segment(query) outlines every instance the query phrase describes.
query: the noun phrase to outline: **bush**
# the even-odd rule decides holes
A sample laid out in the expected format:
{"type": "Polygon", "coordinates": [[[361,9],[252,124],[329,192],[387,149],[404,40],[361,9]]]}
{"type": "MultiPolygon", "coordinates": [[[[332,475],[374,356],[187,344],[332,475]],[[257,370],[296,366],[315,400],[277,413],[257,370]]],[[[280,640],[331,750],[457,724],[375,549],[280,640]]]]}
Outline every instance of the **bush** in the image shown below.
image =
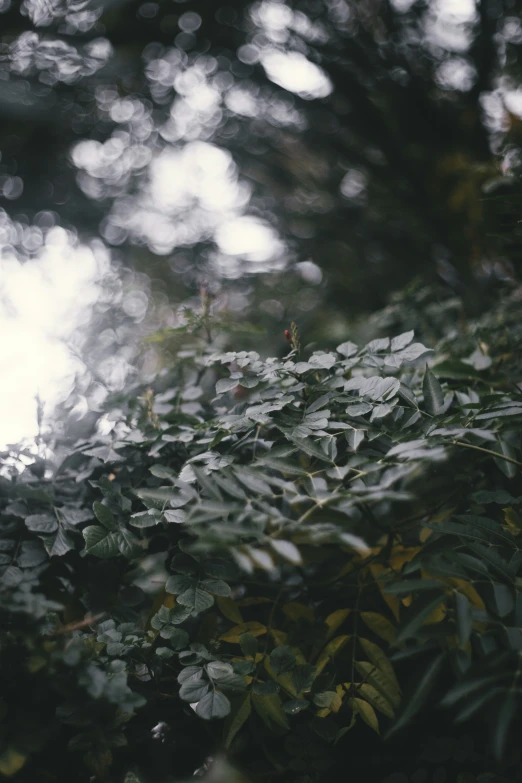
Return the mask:
{"type": "Polygon", "coordinates": [[[411,331],[358,346],[350,342],[303,357],[295,324],[287,335],[290,351],[283,359],[264,359],[254,352],[215,352],[208,304],[190,319],[173,371],[160,376],[154,389],[136,389],[110,404],[93,436],[80,442],[48,444],[46,458],[24,450],[5,453],[1,484],[1,774],[19,780],[172,781],[210,767],[209,780],[328,781],[349,768],[372,782],[398,771],[403,781],[430,760],[429,751],[418,752],[414,742],[436,741],[442,726],[486,719],[488,748],[434,755],[433,761],[463,783],[484,779],[474,774],[516,769],[518,751],[508,739],[517,719],[522,651],[520,581],[520,430],[522,399],[517,351],[521,341],[516,296],[463,331],[454,330],[434,352],[417,343],[411,331]],[[233,774],[224,755],[242,771],[233,774]]]}

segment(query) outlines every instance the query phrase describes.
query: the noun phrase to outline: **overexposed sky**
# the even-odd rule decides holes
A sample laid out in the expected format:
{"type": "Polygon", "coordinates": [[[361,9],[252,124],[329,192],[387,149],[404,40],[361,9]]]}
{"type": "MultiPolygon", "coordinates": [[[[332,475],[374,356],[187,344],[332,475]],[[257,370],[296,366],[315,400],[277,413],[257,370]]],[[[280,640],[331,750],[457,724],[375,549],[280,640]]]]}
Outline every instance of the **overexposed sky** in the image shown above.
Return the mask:
{"type": "Polygon", "coordinates": [[[48,232],[38,257],[27,259],[19,258],[5,246],[0,248],[0,334],[2,345],[0,352],[0,431],[0,447],[34,436],[37,432],[36,415],[36,395],[40,396],[49,410],[72,389],[75,374],[81,367],[81,362],[68,350],[67,341],[75,330],[87,326],[92,305],[99,296],[98,282],[106,269],[108,258],[84,246],[76,244],[63,229],[55,227],[48,232]]]}

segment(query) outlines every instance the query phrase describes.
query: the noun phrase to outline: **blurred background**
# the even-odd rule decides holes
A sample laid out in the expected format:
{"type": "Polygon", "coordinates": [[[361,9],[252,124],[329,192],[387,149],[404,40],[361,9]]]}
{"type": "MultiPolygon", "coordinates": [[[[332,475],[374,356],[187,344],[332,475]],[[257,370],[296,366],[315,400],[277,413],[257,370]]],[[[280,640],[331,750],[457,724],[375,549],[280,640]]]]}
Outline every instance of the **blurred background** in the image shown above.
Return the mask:
{"type": "Polygon", "coordinates": [[[35,437],[44,420],[71,427],[99,409],[106,397],[138,379],[149,380],[173,360],[172,330],[184,322],[183,306],[197,307],[200,287],[206,285],[228,328],[223,339],[230,347],[279,354],[287,351],[283,330],[295,319],[307,344],[328,347],[357,334],[415,327],[427,341],[436,339],[438,326],[429,319],[432,300],[446,301],[448,319],[478,315],[498,288],[516,286],[522,246],[522,191],[520,185],[522,127],[521,6],[516,0],[123,0],[0,0],[0,446],[35,437]]]}

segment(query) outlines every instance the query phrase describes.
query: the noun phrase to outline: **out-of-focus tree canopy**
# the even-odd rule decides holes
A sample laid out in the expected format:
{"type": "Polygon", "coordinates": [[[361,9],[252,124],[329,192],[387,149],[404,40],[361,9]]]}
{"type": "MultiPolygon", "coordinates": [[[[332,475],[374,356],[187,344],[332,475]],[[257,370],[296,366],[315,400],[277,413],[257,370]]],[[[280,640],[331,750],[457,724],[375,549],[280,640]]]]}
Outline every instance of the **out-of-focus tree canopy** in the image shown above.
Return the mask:
{"type": "MultiPolygon", "coordinates": [[[[513,148],[520,123],[516,49],[522,37],[519,11],[512,0],[444,2],[312,0],[247,2],[243,0],[171,2],[65,2],[57,0],[27,0],[21,4],[4,0],[1,10],[0,133],[2,199],[9,214],[22,214],[44,231],[53,216],[90,238],[99,232],[106,243],[122,249],[127,262],[163,279],[230,278],[295,264],[308,284],[321,279],[312,262],[328,273],[328,306],[361,310],[381,305],[389,291],[408,281],[416,272],[439,272],[455,286],[457,276],[510,274],[517,254],[503,242],[519,216],[507,195],[518,160],[513,148]]],[[[293,311],[315,307],[318,297],[313,288],[296,303],[294,280],[287,289],[277,274],[275,290],[264,310],[281,314],[277,302],[293,311]]]]}

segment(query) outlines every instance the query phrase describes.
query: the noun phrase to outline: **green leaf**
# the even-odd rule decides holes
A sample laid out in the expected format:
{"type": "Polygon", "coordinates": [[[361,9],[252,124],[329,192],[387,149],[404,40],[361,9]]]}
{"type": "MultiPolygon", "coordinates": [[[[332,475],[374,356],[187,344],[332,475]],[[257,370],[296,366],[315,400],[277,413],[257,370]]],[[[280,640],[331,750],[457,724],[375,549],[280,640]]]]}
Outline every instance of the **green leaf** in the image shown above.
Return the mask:
{"type": "Polygon", "coordinates": [[[354,711],[357,711],[361,716],[364,722],[378,734],[380,733],[378,719],[372,706],[367,702],[361,699],[355,698],[354,697],[353,702],[354,711]]]}
{"type": "Polygon", "coordinates": [[[218,680],[233,674],[234,673],[232,665],[228,663],[220,661],[210,661],[206,666],[206,670],[210,678],[214,680],[218,680]]]}
{"type": "Polygon", "coordinates": [[[426,410],[429,414],[435,416],[442,410],[444,403],[444,395],[439,382],[426,365],[423,383],[423,388],[424,402],[426,410]]]}
{"type": "Polygon", "coordinates": [[[512,612],[514,608],[514,598],[512,589],[504,584],[495,583],[492,585],[493,589],[496,613],[499,617],[504,618],[512,612]]]}
{"type": "Polygon", "coordinates": [[[204,471],[192,464],[192,469],[197,480],[205,495],[218,501],[222,501],[222,496],[218,487],[204,471]]]}
{"type": "Polygon", "coordinates": [[[397,634],[397,630],[391,622],[383,616],[374,612],[361,612],[360,616],[364,623],[378,636],[391,644],[395,641],[397,634]]]}
{"type": "Polygon", "coordinates": [[[269,542],[272,548],[282,557],[294,565],[298,565],[302,564],[302,560],[301,555],[297,547],[290,541],[281,540],[281,539],[270,538],[269,542]]]}
{"type": "Polygon", "coordinates": [[[214,605],[214,599],[211,594],[196,585],[193,585],[177,596],[178,603],[184,606],[191,608],[193,614],[198,614],[214,605]]]}
{"type": "Polygon", "coordinates": [[[157,488],[146,488],[134,490],[134,492],[148,508],[156,509],[162,511],[169,506],[171,500],[176,498],[176,493],[172,487],[161,487],[157,488]]]}
{"type": "Polygon", "coordinates": [[[283,703],[283,709],[287,714],[294,715],[299,713],[310,706],[310,702],[304,699],[292,699],[283,703]]]}
{"type": "Polygon", "coordinates": [[[311,664],[298,664],[292,672],[292,683],[297,694],[311,690],[316,674],[316,668],[311,664]]]}
{"type": "Polygon", "coordinates": [[[401,696],[395,675],[391,676],[387,672],[380,669],[375,664],[368,661],[355,661],[355,667],[365,682],[367,682],[383,695],[396,709],[399,705],[401,700],[401,696]]]}
{"type": "Polygon", "coordinates": [[[189,645],[190,638],[187,632],[182,629],[171,626],[166,626],[160,630],[160,636],[169,640],[171,647],[175,650],[185,649],[189,645]]]}
{"type": "Polygon", "coordinates": [[[332,463],[331,459],[310,439],[304,439],[288,435],[286,437],[302,451],[309,456],[313,457],[325,462],[332,463]]]}
{"type": "Polygon", "coordinates": [[[184,592],[192,587],[197,587],[197,580],[183,574],[177,574],[169,578],[165,586],[166,593],[177,595],[179,593],[184,592]]]}
{"type": "MultiPolygon", "coordinates": [[[[456,515],[455,518],[465,526],[466,530],[459,533],[461,535],[468,535],[472,532],[479,531],[482,533],[480,540],[490,543],[491,536],[502,539],[506,545],[515,548],[515,544],[511,535],[505,532],[497,522],[486,517],[466,514],[467,515],[456,515]]],[[[449,532],[455,530],[455,528],[448,527],[449,522],[446,522],[439,528],[449,532]]]]}
{"type": "Polygon", "coordinates": [[[249,633],[244,633],[240,635],[239,640],[240,646],[242,651],[245,656],[255,659],[258,649],[258,642],[256,638],[249,633]]]}
{"type": "MultiPolygon", "coordinates": [[[[520,469],[514,463],[499,457],[494,457],[494,461],[507,478],[511,479],[515,477],[520,469]]],[[[497,450],[511,460],[516,459],[516,453],[514,448],[505,440],[499,438],[497,450]]]]}
{"type": "Polygon", "coordinates": [[[414,331],[412,330],[403,333],[391,339],[390,351],[395,352],[401,350],[411,343],[414,336],[414,331]]]}
{"type": "Polygon", "coordinates": [[[400,629],[395,642],[396,646],[416,634],[436,608],[440,606],[445,598],[439,594],[435,596],[429,595],[421,599],[416,600],[409,609],[405,623],[400,629]]]}
{"type": "Polygon", "coordinates": [[[368,683],[366,682],[358,686],[357,690],[365,700],[389,718],[393,718],[395,713],[393,707],[387,698],[381,694],[378,690],[368,683]]]}
{"type": "MultiPolygon", "coordinates": [[[[31,540],[29,541],[24,541],[21,545],[17,560],[18,565],[22,568],[31,568],[41,564],[47,560],[47,555],[40,540],[31,540]]],[[[43,539],[44,543],[50,542],[51,548],[54,541],[54,536],[47,536],[43,539]]],[[[7,554],[7,562],[11,562],[11,556],[7,554]]]]}
{"type": "Polygon", "coordinates": [[[400,692],[399,686],[395,674],[393,667],[388,658],[381,648],[369,640],[360,637],[359,641],[370,661],[383,671],[390,680],[394,683],[394,687],[400,692]]]}
{"type": "Polygon", "coordinates": [[[196,715],[206,720],[225,718],[230,712],[231,706],[229,699],[221,692],[217,690],[212,690],[198,702],[196,709],[196,715]]]}
{"type": "Polygon", "coordinates": [[[348,358],[356,354],[358,350],[358,346],[351,342],[347,341],[337,346],[336,351],[346,358],[348,358]]]}
{"type": "Polygon", "coordinates": [[[385,583],[383,589],[384,593],[392,595],[407,595],[414,592],[438,589],[442,591],[445,590],[445,585],[433,579],[402,579],[404,580],[393,583],[385,583]]]}
{"type": "Polygon", "coordinates": [[[210,686],[209,682],[200,675],[193,675],[193,676],[184,681],[180,688],[179,695],[182,700],[192,703],[197,702],[208,693],[210,686]]]}
{"type": "Polygon", "coordinates": [[[315,694],[313,698],[314,704],[320,708],[331,708],[334,703],[340,704],[340,698],[336,691],[324,691],[315,694]]]}
{"type": "Polygon", "coordinates": [[[487,548],[481,544],[473,543],[468,545],[469,549],[470,549],[481,558],[484,562],[488,563],[489,567],[511,584],[513,583],[515,578],[515,574],[512,567],[501,557],[495,549],[491,546],[487,548]]]}
{"type": "Polygon", "coordinates": [[[289,730],[289,724],[282,706],[281,698],[278,694],[262,695],[252,693],[252,705],[259,716],[268,728],[268,729],[277,733],[281,733],[281,729],[285,731],[289,730]]]}
{"type": "Polygon", "coordinates": [[[112,532],[108,532],[106,528],[95,525],[86,527],[83,531],[83,535],[86,546],[84,550],[84,554],[91,554],[101,558],[110,558],[119,555],[118,539],[116,534],[112,532]]]}
{"type": "MultiPolygon", "coordinates": [[[[348,430],[345,434],[346,439],[348,443],[350,449],[355,452],[359,449],[358,448],[363,441],[365,436],[365,431],[362,429],[354,429],[352,430],[348,430]]],[[[352,413],[348,415],[357,415],[352,413]]],[[[355,406],[348,406],[353,408],[355,406]]]]}
{"type": "Polygon", "coordinates": [[[224,581],[220,579],[209,578],[202,581],[201,584],[202,588],[215,595],[226,597],[231,595],[231,589],[229,585],[224,581]]]}
{"type": "Polygon", "coordinates": [[[130,559],[136,556],[140,551],[140,547],[139,542],[132,532],[122,527],[116,534],[117,542],[119,550],[124,557],[130,559]]]}
{"type": "Polygon", "coordinates": [[[117,524],[112,513],[108,507],[97,501],[93,502],[93,510],[95,515],[98,520],[107,530],[111,531],[115,531],[117,528],[117,524]]]}
{"type": "Polygon", "coordinates": [[[194,558],[185,553],[177,553],[174,557],[171,563],[171,569],[176,572],[181,574],[195,576],[198,571],[198,564],[194,558]]]}
{"type": "Polygon", "coordinates": [[[171,479],[175,478],[176,474],[170,467],[163,465],[158,464],[151,467],[150,470],[151,474],[158,478],[163,479],[171,479]]]}
{"type": "Polygon", "coordinates": [[[174,509],[170,510],[164,510],[163,515],[164,519],[170,524],[181,524],[185,521],[186,517],[186,512],[181,509],[174,509]]]}
{"type": "Polygon", "coordinates": [[[74,549],[74,539],[66,532],[62,526],[60,526],[55,534],[44,539],[44,545],[50,557],[57,556],[62,556],[72,549],[74,549]]]}
{"type": "Polygon", "coordinates": [[[221,394],[225,393],[234,389],[238,386],[239,378],[226,378],[224,379],[220,379],[216,384],[216,393],[221,394]]]}
{"type": "Polygon", "coordinates": [[[174,652],[171,648],[165,647],[157,647],[155,651],[156,655],[163,659],[169,659],[173,657],[175,653],[174,652]]]}
{"type": "Polygon", "coordinates": [[[477,504],[488,504],[492,503],[504,505],[517,504],[517,499],[508,492],[504,490],[480,490],[480,491],[473,493],[471,497],[477,504]]]}
{"type": "Polygon", "coordinates": [[[47,514],[34,514],[36,515],[31,515],[25,518],[25,524],[29,530],[40,533],[51,533],[56,531],[58,527],[58,523],[55,515],[47,514]]]}
{"type": "Polygon", "coordinates": [[[245,693],[241,698],[230,714],[225,724],[223,735],[225,748],[229,748],[236,735],[247,721],[251,713],[251,697],[250,693],[245,693]]]}
{"type": "Polygon", "coordinates": [[[204,669],[200,666],[191,665],[193,666],[186,666],[178,675],[177,679],[178,683],[182,684],[191,678],[198,679],[198,676],[203,677],[204,673],[204,669]]]}
{"type": "Polygon", "coordinates": [[[432,690],[437,680],[445,660],[445,656],[443,652],[433,660],[422,675],[410,698],[401,714],[385,737],[388,738],[406,726],[419,711],[425,702],[432,690]]]}
{"type": "Polygon", "coordinates": [[[143,528],[153,527],[160,523],[161,519],[161,515],[156,509],[151,509],[146,511],[136,513],[131,516],[129,521],[134,527],[143,528]]]}
{"type": "Polygon", "coordinates": [[[270,666],[278,676],[285,673],[293,671],[296,665],[296,659],[295,655],[289,647],[285,645],[280,646],[275,648],[270,655],[270,666]]]}
{"type": "Polygon", "coordinates": [[[464,649],[468,643],[472,628],[472,617],[470,604],[466,596],[459,592],[455,592],[455,609],[456,615],[457,633],[459,641],[459,648],[464,649]]]}
{"type": "Polygon", "coordinates": [[[262,682],[254,682],[252,686],[252,690],[254,694],[263,695],[270,695],[278,693],[280,690],[280,685],[272,680],[262,682]]]}

